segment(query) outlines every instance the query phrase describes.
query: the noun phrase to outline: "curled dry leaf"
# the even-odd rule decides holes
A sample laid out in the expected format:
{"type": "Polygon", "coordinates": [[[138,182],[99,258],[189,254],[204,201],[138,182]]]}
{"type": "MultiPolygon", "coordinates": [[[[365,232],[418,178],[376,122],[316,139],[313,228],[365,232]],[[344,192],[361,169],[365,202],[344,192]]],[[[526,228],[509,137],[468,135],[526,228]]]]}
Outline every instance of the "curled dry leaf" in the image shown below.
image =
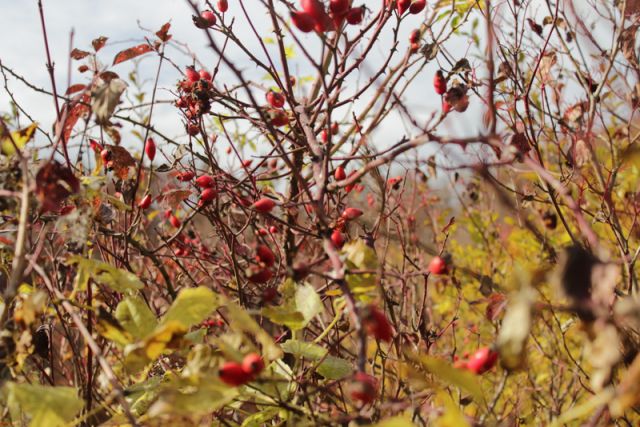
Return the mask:
{"type": "Polygon", "coordinates": [[[632,66],[638,64],[638,60],[636,52],[635,45],[637,37],[636,36],[639,25],[635,24],[629,27],[623,31],[620,37],[620,47],[624,57],[632,66]]]}
{"type": "Polygon", "coordinates": [[[89,52],[74,48],[71,52],[70,54],[71,58],[75,60],[79,60],[84,58],[90,54],[89,52]]]}
{"type": "Polygon", "coordinates": [[[108,39],[107,37],[101,36],[92,41],[92,45],[94,49],[96,52],[103,48],[106,43],[108,39]]]}
{"type": "Polygon", "coordinates": [[[594,326],[593,332],[596,336],[591,342],[587,344],[586,354],[589,354],[589,360],[594,369],[590,379],[591,386],[597,391],[602,390],[607,384],[610,381],[613,369],[620,360],[622,355],[620,338],[617,329],[613,324],[606,322],[597,322],[594,326]]]}
{"type": "Polygon", "coordinates": [[[134,158],[131,155],[124,147],[115,145],[105,145],[105,149],[109,152],[108,158],[107,167],[113,169],[116,176],[122,179],[126,179],[128,175],[129,167],[133,167],[136,163],[134,158]]]}
{"type": "Polygon", "coordinates": [[[467,95],[467,87],[465,84],[458,82],[454,82],[444,96],[444,101],[448,103],[455,111],[460,112],[464,112],[468,107],[469,103],[469,99],[467,95]]]}
{"type": "Polygon", "coordinates": [[[572,143],[571,153],[571,157],[572,163],[574,168],[580,168],[586,164],[590,157],[589,149],[585,140],[581,138],[576,141],[572,143]]]}
{"type": "Polygon", "coordinates": [[[536,294],[527,281],[522,280],[521,290],[511,298],[502,322],[500,330],[496,342],[502,366],[506,369],[510,370],[514,370],[522,367],[525,361],[526,349],[526,345],[532,326],[533,310],[536,294]]]}
{"type": "Polygon", "coordinates": [[[41,212],[58,211],[62,206],[62,202],[71,195],[78,192],[80,185],[79,181],[70,169],[55,161],[51,161],[40,168],[36,176],[36,195],[41,205],[41,212]]]}
{"type": "Polygon", "coordinates": [[[118,78],[114,78],[107,83],[105,82],[94,87],[91,94],[91,107],[96,117],[96,122],[101,125],[108,124],[110,118],[113,114],[117,105],[120,103],[120,98],[127,86],[126,82],[118,78]]]}
{"type": "Polygon", "coordinates": [[[169,31],[171,24],[167,21],[160,29],[160,30],[155,33],[156,35],[161,41],[166,43],[168,41],[172,38],[172,35],[167,32],[169,31]]]}
{"type": "Polygon", "coordinates": [[[539,71],[539,78],[543,84],[549,84],[552,80],[551,71],[552,67],[556,64],[557,60],[556,51],[552,51],[545,54],[540,61],[539,71]]]}

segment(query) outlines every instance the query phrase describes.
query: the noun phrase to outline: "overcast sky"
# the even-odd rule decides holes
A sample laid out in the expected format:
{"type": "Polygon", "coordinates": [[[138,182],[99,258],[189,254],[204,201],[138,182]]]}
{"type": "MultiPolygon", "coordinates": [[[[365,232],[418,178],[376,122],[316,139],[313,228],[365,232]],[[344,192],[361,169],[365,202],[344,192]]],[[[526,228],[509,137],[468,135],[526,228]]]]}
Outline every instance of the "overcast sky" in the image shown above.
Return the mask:
{"type": "MultiPolygon", "coordinates": [[[[117,52],[141,42],[146,34],[140,27],[156,31],[164,22],[171,21],[171,32],[176,40],[187,43],[205,63],[213,63],[215,57],[207,51],[204,35],[191,23],[191,11],[185,0],[43,0],[51,53],[55,63],[57,84],[60,91],[67,87],[69,43],[70,32],[74,31],[73,46],[89,50],[91,40],[102,35],[109,37],[109,43],[98,55],[104,63],[110,63],[117,52]]],[[[36,0],[0,0],[0,58],[4,65],[11,68],[39,87],[49,89],[51,86],[45,65],[45,53],[36,0]]],[[[55,118],[52,99],[31,90],[15,79],[9,78],[8,85],[20,104],[46,129],[50,128],[55,118]]],[[[425,117],[440,109],[440,100],[431,87],[431,78],[437,66],[434,62],[429,66],[407,95],[405,100],[410,109],[425,117]]],[[[471,107],[464,115],[452,115],[441,132],[459,136],[475,134],[482,126],[480,101],[472,98],[471,107]]],[[[164,106],[154,113],[153,125],[172,136],[183,133],[181,121],[174,107],[164,106]]],[[[399,141],[406,133],[399,120],[389,120],[375,136],[375,145],[382,146],[399,141]]],[[[179,77],[178,71],[166,65],[160,83],[159,99],[171,99],[167,89],[171,89],[179,77]]],[[[141,73],[144,78],[152,79],[158,58],[148,54],[141,64],[141,73]]],[[[169,53],[180,67],[191,64],[191,58],[174,50],[169,53]]],[[[88,78],[77,72],[78,62],[73,62],[71,83],[83,83],[88,78]]],[[[239,18],[237,32],[246,36],[259,49],[243,20],[239,18]]],[[[388,33],[376,49],[376,54],[384,54],[391,46],[388,33]]],[[[256,21],[260,32],[268,36],[268,20],[256,15],[256,21]]],[[[4,89],[0,89],[0,110],[8,110],[9,99],[4,89]]],[[[454,40],[453,49],[457,55],[463,55],[467,48],[464,42],[454,40]]],[[[132,68],[128,61],[113,68],[124,77],[132,68]]],[[[409,18],[413,25],[403,25],[407,33],[419,25],[421,16],[409,18]]],[[[248,0],[243,2],[248,10],[262,12],[263,8],[252,8],[252,3],[258,4],[258,0],[248,0]]],[[[317,42],[316,34],[301,35],[310,46],[317,42]]],[[[254,67],[238,58],[240,65],[250,74],[254,67]]],[[[371,62],[360,70],[363,74],[374,67],[375,63],[371,62]]],[[[230,14],[239,14],[234,9],[234,1],[230,1],[230,14]]],[[[408,36],[404,34],[399,38],[405,43],[408,36]]],[[[260,80],[262,74],[251,76],[260,80]]],[[[303,64],[299,72],[305,73],[303,64]]],[[[123,134],[123,144],[128,136],[123,134]]]]}

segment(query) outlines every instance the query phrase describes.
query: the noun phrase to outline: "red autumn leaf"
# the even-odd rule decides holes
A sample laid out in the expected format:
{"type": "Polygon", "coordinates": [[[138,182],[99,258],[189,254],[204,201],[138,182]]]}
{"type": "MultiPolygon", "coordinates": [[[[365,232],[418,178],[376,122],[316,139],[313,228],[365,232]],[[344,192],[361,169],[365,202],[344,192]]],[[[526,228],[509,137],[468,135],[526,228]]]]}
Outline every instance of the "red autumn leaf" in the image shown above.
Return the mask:
{"type": "Polygon", "coordinates": [[[160,30],[155,33],[159,39],[163,42],[165,42],[169,41],[172,37],[172,35],[168,34],[169,29],[171,25],[171,24],[167,22],[162,26],[160,30]]]}
{"type": "Polygon", "coordinates": [[[109,71],[105,71],[105,72],[100,73],[100,78],[106,83],[107,83],[116,78],[119,78],[119,75],[113,72],[109,71]]]}
{"type": "MultiPolygon", "coordinates": [[[[91,109],[89,105],[90,98],[88,94],[85,94],[77,104],[75,104],[67,114],[63,129],[63,139],[66,143],[69,139],[72,131],[74,127],[80,118],[84,117],[90,113],[91,109]]],[[[63,116],[69,107],[69,104],[66,104],[63,108],[63,116]]]]}
{"type": "Polygon", "coordinates": [[[84,58],[90,54],[90,52],[89,52],[75,48],[70,53],[71,58],[75,60],[79,60],[84,58]]]}
{"type": "Polygon", "coordinates": [[[151,46],[145,43],[140,45],[129,48],[120,52],[115,56],[113,64],[114,65],[118,64],[149,52],[153,50],[151,46]]]}
{"type": "Polygon", "coordinates": [[[74,84],[69,87],[66,92],[67,95],[75,93],[80,91],[86,88],[86,85],[82,84],[74,84]]]}
{"type": "Polygon", "coordinates": [[[107,37],[101,36],[92,41],[92,45],[95,51],[98,52],[106,43],[108,39],[107,37]]]}
{"type": "Polygon", "coordinates": [[[56,211],[60,209],[64,200],[71,195],[79,191],[79,181],[70,169],[55,161],[51,161],[40,168],[36,176],[36,195],[41,205],[41,212],[56,211]]]}

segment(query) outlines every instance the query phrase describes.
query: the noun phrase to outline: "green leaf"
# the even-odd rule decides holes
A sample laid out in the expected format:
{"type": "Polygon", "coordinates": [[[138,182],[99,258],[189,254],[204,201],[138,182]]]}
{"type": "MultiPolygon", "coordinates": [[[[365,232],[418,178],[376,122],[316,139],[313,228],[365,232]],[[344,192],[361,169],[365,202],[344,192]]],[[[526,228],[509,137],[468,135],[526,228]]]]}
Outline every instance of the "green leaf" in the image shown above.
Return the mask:
{"type": "Polygon", "coordinates": [[[155,316],[146,304],[141,297],[128,297],[121,301],[118,305],[115,312],[115,316],[122,327],[136,339],[142,339],[151,333],[157,325],[157,321],[155,316]]]}
{"type": "Polygon", "coordinates": [[[280,412],[279,408],[270,407],[270,408],[254,414],[245,419],[240,427],[260,427],[268,424],[266,423],[274,418],[280,412]]]}
{"type": "Polygon", "coordinates": [[[353,364],[347,360],[332,356],[327,356],[320,364],[317,368],[317,372],[321,375],[327,379],[333,380],[337,380],[345,377],[349,375],[353,372],[353,364]]]}
{"type": "Polygon", "coordinates": [[[289,340],[281,345],[282,349],[287,353],[313,361],[321,361],[316,369],[318,373],[327,379],[335,380],[343,378],[349,375],[353,372],[353,367],[352,363],[344,359],[332,356],[327,356],[328,350],[316,344],[295,340],[289,340]]]}
{"type": "Polygon", "coordinates": [[[262,310],[262,314],[275,323],[284,325],[293,330],[298,330],[302,329],[318,314],[322,312],[323,308],[321,299],[313,287],[309,284],[297,285],[289,278],[283,285],[283,293],[286,301],[279,307],[267,307],[262,310]],[[293,289],[293,295],[288,291],[293,289]]]}
{"type": "Polygon", "coordinates": [[[30,416],[31,420],[29,427],[50,427],[63,426],[75,417],[84,405],[83,401],[78,396],[78,390],[71,387],[50,387],[38,385],[20,384],[10,382],[5,385],[7,391],[9,407],[15,409],[11,411],[14,416],[14,410],[20,409],[30,416]]]}
{"type": "Polygon", "coordinates": [[[207,318],[212,311],[219,307],[220,301],[218,297],[211,289],[201,286],[201,287],[185,289],[181,290],[177,297],[162,320],[163,325],[169,322],[177,322],[183,325],[187,329],[195,325],[200,323],[207,318]]]}
{"type": "Polygon", "coordinates": [[[169,414],[173,416],[178,415],[197,417],[215,411],[233,400],[238,395],[238,388],[234,387],[230,387],[217,381],[213,378],[208,378],[200,377],[198,382],[183,378],[175,378],[163,385],[157,400],[148,411],[148,416],[153,417],[169,414]]]}
{"type": "Polygon", "coordinates": [[[322,359],[326,355],[328,351],[324,348],[316,344],[290,339],[281,345],[282,349],[287,353],[292,354],[298,357],[303,357],[315,361],[322,359]]]}

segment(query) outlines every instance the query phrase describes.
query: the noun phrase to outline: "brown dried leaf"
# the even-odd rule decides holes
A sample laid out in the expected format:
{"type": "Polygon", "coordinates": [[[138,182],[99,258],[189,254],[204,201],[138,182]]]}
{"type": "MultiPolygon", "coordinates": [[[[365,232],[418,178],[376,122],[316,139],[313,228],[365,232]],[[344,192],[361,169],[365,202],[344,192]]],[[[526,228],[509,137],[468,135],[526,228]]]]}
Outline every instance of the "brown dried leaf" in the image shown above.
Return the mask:
{"type": "Polygon", "coordinates": [[[636,24],[631,26],[623,31],[620,37],[620,47],[625,58],[632,66],[637,66],[638,60],[635,47],[636,41],[636,33],[640,25],[636,24]]]}
{"type": "Polygon", "coordinates": [[[172,37],[168,32],[171,25],[168,21],[167,23],[166,23],[162,26],[160,30],[155,33],[158,38],[163,42],[165,42],[169,41],[172,37]]]}
{"type": "Polygon", "coordinates": [[[120,103],[120,98],[127,86],[126,82],[120,79],[114,79],[106,83],[104,83],[95,87],[92,91],[91,98],[91,107],[96,117],[96,122],[101,125],[108,124],[110,118],[115,110],[116,106],[120,103]]]}
{"type": "Polygon", "coordinates": [[[126,179],[128,175],[128,168],[136,165],[135,159],[131,155],[124,147],[115,145],[106,145],[105,147],[109,152],[109,160],[106,167],[112,168],[117,176],[122,179],[126,179]]]}
{"type": "Polygon", "coordinates": [[[551,72],[552,67],[556,64],[557,60],[557,56],[555,50],[550,52],[546,53],[540,61],[539,72],[539,76],[542,83],[545,84],[549,82],[552,77],[551,72]]]}
{"type": "Polygon", "coordinates": [[[179,205],[191,195],[191,191],[182,189],[176,189],[172,190],[166,191],[160,196],[159,195],[159,200],[165,207],[170,208],[175,208],[179,205]]]}
{"type": "Polygon", "coordinates": [[[536,293],[531,287],[528,282],[523,282],[520,291],[511,299],[508,307],[501,324],[501,328],[498,335],[496,343],[500,356],[501,364],[505,369],[514,370],[523,366],[525,359],[526,351],[526,344],[532,327],[533,307],[535,301],[536,293]]]}
{"type": "Polygon", "coordinates": [[[80,185],[79,181],[70,169],[55,161],[47,163],[40,168],[36,176],[36,195],[41,205],[41,212],[56,211],[60,209],[64,200],[71,195],[78,192],[80,185]]]}
{"type": "Polygon", "coordinates": [[[573,166],[576,168],[580,168],[586,164],[590,157],[589,149],[586,142],[582,139],[578,139],[578,140],[574,142],[572,148],[571,153],[573,166]]]}
{"type": "Polygon", "coordinates": [[[85,51],[75,48],[70,53],[71,58],[75,60],[79,60],[84,58],[90,54],[90,52],[85,51]]]}
{"type": "Polygon", "coordinates": [[[92,45],[95,51],[97,52],[102,48],[103,48],[106,43],[108,39],[107,37],[101,36],[92,41],[92,45]]]}

